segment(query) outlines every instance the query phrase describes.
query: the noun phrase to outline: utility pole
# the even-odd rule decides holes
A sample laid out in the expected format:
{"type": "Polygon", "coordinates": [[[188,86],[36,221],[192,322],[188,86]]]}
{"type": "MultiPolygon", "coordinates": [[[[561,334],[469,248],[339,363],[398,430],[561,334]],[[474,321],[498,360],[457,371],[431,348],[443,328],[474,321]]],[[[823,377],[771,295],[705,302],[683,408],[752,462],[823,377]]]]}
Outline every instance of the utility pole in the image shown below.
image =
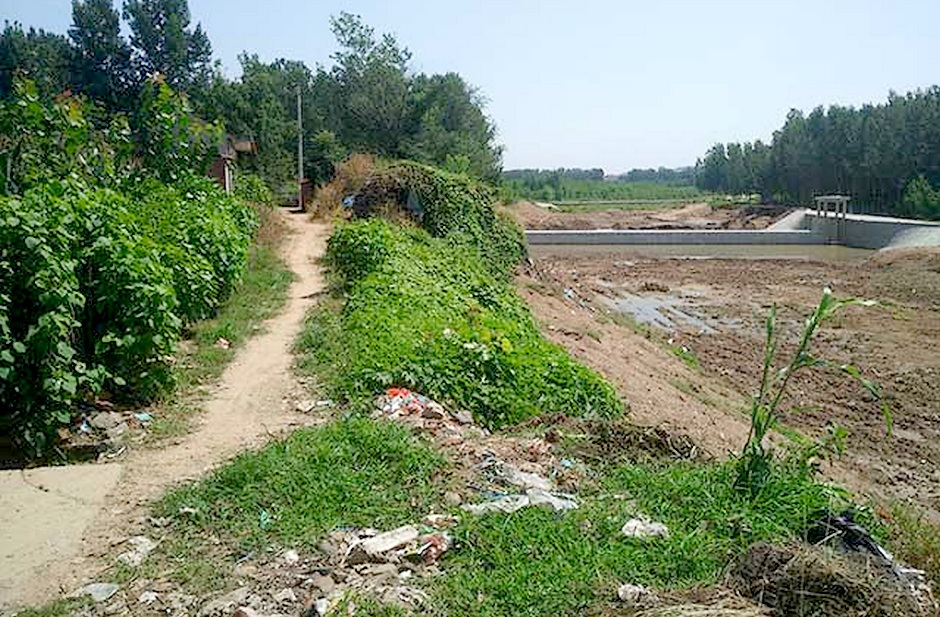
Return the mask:
{"type": "Polygon", "coordinates": [[[301,211],[305,210],[303,198],[303,141],[302,110],[301,87],[299,83],[296,88],[297,107],[298,149],[297,175],[298,181],[298,207],[301,211]]]}

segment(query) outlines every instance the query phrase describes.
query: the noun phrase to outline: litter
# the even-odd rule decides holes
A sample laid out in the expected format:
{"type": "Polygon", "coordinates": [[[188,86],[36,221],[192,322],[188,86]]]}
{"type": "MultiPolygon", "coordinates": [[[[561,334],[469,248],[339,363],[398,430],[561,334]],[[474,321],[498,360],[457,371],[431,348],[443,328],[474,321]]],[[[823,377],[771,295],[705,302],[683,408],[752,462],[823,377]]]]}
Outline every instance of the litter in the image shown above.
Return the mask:
{"type": "Polygon", "coordinates": [[[640,538],[657,537],[669,537],[669,532],[668,527],[662,523],[649,520],[644,517],[631,519],[625,523],[621,529],[621,533],[628,537],[640,538]]]}
{"type": "Polygon", "coordinates": [[[134,416],[137,420],[143,423],[147,423],[152,422],[154,418],[153,418],[152,414],[144,412],[136,413],[135,412],[134,416]]]}
{"type": "Polygon", "coordinates": [[[116,594],[119,588],[118,585],[111,583],[91,583],[78,589],[70,594],[69,597],[74,598],[78,598],[88,595],[95,602],[102,602],[107,600],[116,594]]]}
{"type": "Polygon", "coordinates": [[[617,596],[620,601],[631,604],[641,604],[649,601],[655,599],[655,595],[650,588],[643,586],[626,583],[617,588],[617,596]]]}
{"type": "Polygon", "coordinates": [[[560,493],[555,494],[539,489],[528,489],[525,494],[517,495],[508,495],[489,501],[477,504],[464,504],[461,508],[477,516],[492,512],[512,513],[526,507],[545,505],[559,512],[578,508],[578,504],[574,501],[572,496],[560,493]]]}
{"type": "Polygon", "coordinates": [[[137,567],[141,565],[144,560],[157,545],[154,541],[144,536],[134,536],[127,541],[131,546],[131,550],[124,552],[117,557],[117,560],[126,565],[133,567],[137,567]]]}

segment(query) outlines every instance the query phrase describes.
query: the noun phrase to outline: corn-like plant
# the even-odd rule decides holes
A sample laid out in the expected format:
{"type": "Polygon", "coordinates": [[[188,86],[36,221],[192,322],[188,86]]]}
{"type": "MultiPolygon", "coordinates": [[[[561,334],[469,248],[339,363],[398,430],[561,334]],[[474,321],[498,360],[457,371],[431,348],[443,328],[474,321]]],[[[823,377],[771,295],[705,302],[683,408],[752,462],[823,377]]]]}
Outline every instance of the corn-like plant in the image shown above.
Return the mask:
{"type": "Polygon", "coordinates": [[[776,314],[776,306],[772,307],[766,321],[766,335],[762,375],[759,390],[752,400],[750,429],[748,438],[737,464],[736,486],[757,493],[769,476],[773,462],[772,449],[764,443],[767,434],[778,423],[781,401],[794,374],[804,369],[815,368],[835,369],[856,380],[881,403],[888,435],[892,428],[892,412],[882,397],[880,387],[863,376],[855,365],[837,363],[816,357],[810,353],[812,339],[821,325],[845,307],[854,305],[873,306],[875,302],[856,298],[836,299],[827,286],[816,309],[806,320],[801,338],[796,350],[788,364],[779,370],[775,370],[778,341],[776,314]]]}

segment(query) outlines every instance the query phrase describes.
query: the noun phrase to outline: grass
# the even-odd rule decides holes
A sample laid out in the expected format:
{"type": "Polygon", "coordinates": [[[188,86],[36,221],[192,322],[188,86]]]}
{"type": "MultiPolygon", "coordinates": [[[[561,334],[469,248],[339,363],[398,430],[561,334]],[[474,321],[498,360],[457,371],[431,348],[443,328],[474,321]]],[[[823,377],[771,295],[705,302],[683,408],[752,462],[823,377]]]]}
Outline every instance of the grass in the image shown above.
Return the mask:
{"type": "Polygon", "coordinates": [[[491,273],[480,253],[461,237],[435,238],[420,230],[406,230],[379,220],[349,224],[335,231],[328,254],[334,276],[340,276],[342,293],[323,301],[307,322],[299,344],[301,369],[315,374],[334,399],[366,402],[389,386],[408,386],[451,407],[471,411],[480,423],[492,428],[509,425],[543,413],[565,413],[575,416],[616,417],[623,410],[614,388],[593,371],[573,360],[563,348],[544,339],[529,309],[507,281],[491,273]]]}
{"type": "Polygon", "coordinates": [[[313,546],[331,529],[344,526],[376,527],[384,530],[415,520],[416,516],[426,514],[438,499],[441,489],[432,478],[446,464],[443,457],[418,440],[403,426],[362,418],[352,417],[315,428],[297,431],[287,438],[256,452],[245,453],[204,480],[169,493],[156,508],[159,513],[176,518],[184,528],[199,535],[214,534],[226,538],[246,550],[253,550],[272,545],[313,546]],[[196,513],[180,517],[180,508],[193,508],[196,513]]]}
{"type": "Polygon", "coordinates": [[[294,276],[278,256],[275,247],[257,243],[250,251],[247,268],[235,289],[214,318],[199,322],[191,328],[188,339],[190,351],[184,353],[175,370],[177,387],[163,403],[155,415],[151,436],[158,439],[181,434],[189,429],[191,416],[199,410],[199,398],[194,391],[200,386],[218,378],[235,355],[237,350],[246,340],[260,331],[265,320],[276,315],[286,302],[288,290],[294,276]],[[216,344],[220,338],[230,342],[228,349],[216,344]]]}
{"type": "Polygon", "coordinates": [[[435,607],[444,614],[502,616],[561,614],[578,614],[612,596],[623,581],[667,588],[680,588],[717,582],[728,562],[757,540],[781,541],[798,537],[818,510],[844,501],[838,493],[802,475],[780,472],[755,500],[733,489],[734,466],[682,463],[667,467],[647,466],[619,466],[602,473],[602,492],[582,500],[582,508],[563,516],[541,509],[526,509],[510,515],[492,515],[466,520],[458,529],[458,550],[444,562],[446,575],[434,586],[435,607]],[[642,540],[627,538],[620,533],[621,525],[640,512],[668,525],[670,537],[642,540]]]}

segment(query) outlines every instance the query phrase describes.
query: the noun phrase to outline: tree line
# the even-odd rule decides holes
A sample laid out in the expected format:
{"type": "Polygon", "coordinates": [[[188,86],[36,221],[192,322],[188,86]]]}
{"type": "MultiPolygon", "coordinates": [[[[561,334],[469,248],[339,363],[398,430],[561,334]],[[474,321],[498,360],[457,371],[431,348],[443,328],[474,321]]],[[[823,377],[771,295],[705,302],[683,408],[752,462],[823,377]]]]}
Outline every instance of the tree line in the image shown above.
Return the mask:
{"type": "Polygon", "coordinates": [[[770,145],[762,142],[715,144],[695,166],[695,183],[702,190],[729,193],[761,193],[766,200],[810,204],[815,195],[834,193],[850,195],[853,203],[870,211],[923,218],[940,218],[940,162],[940,86],[901,95],[891,92],[886,103],[857,108],[840,106],[818,107],[807,115],[792,109],[781,128],[774,132],[770,145]]]}
{"type": "Polygon", "coordinates": [[[647,200],[682,199],[694,196],[699,192],[694,188],[694,168],[690,167],[672,169],[661,167],[657,169],[634,169],[623,174],[607,176],[602,168],[583,169],[577,168],[506,170],[502,175],[502,186],[510,197],[548,201],[619,200],[647,200]]]}
{"type": "Polygon", "coordinates": [[[200,24],[193,25],[187,0],[124,0],[120,13],[110,0],[72,0],[72,25],[64,35],[7,23],[0,37],[0,98],[10,99],[17,75],[34,81],[41,95],[48,98],[70,93],[89,98],[102,112],[137,114],[141,91],[152,76],[158,73],[173,90],[187,94],[196,115],[208,121],[221,121],[230,134],[256,140],[259,153],[243,163],[275,186],[292,179],[296,168],[296,89],[301,89],[305,148],[303,164],[306,176],[316,181],[329,180],[334,164],[355,150],[390,158],[408,158],[495,181],[501,169],[502,148],[495,143],[496,127],[485,114],[483,97],[457,73],[422,75],[410,70],[411,52],[389,34],[379,36],[357,16],[344,12],[330,21],[339,46],[330,66],[307,67],[303,62],[283,59],[267,62],[247,51],[240,56],[241,77],[228,80],[212,60],[211,42],[200,24]],[[130,35],[126,40],[120,31],[125,22],[130,35]]]}

